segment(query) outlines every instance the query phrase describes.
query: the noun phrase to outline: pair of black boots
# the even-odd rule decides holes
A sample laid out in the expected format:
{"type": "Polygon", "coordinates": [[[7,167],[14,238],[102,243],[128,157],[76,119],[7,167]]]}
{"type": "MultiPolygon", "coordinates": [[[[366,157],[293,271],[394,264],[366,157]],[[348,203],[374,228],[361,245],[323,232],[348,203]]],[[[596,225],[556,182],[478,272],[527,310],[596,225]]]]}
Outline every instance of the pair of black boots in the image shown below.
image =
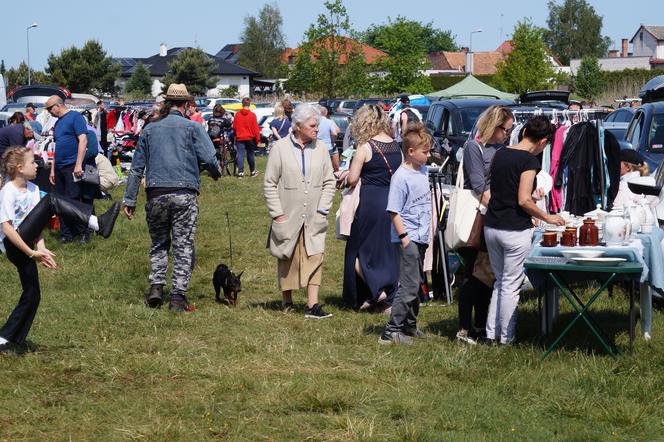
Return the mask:
{"type": "MultiPolygon", "coordinates": [[[[54,214],[84,226],[88,226],[92,212],[93,206],[50,193],[43,197],[40,201],[29,213],[17,229],[17,232],[26,243],[32,247],[50,221],[54,214]]],[[[108,238],[111,234],[120,211],[120,202],[115,202],[108,211],[97,217],[99,229],[97,233],[104,238],[108,238]]]]}

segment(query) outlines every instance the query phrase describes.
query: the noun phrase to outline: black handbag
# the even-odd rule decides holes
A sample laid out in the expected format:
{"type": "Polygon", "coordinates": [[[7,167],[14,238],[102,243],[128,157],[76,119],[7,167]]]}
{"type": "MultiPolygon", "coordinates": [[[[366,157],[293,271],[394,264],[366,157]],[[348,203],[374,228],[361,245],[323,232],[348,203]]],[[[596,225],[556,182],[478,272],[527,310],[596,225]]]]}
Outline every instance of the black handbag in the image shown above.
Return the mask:
{"type": "Polygon", "coordinates": [[[88,184],[99,186],[100,184],[100,178],[98,169],[93,165],[85,165],[83,171],[83,175],[81,181],[88,184]]]}

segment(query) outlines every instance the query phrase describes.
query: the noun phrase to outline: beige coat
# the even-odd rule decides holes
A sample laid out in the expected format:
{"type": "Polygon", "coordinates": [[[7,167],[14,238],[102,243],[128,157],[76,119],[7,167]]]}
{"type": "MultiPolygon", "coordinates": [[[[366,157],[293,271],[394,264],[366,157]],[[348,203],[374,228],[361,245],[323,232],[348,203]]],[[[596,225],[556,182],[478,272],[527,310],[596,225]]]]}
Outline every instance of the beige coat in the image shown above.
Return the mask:
{"type": "Polygon", "coordinates": [[[326,232],[328,227],[328,221],[326,216],[318,212],[318,208],[329,213],[335,193],[335,180],[327,147],[323,142],[317,141],[312,153],[309,178],[305,179],[302,174],[300,161],[296,157],[290,137],[285,137],[274,144],[270,151],[264,179],[264,195],[271,220],[271,226],[268,241],[268,247],[272,255],[280,259],[289,259],[292,255],[298,239],[298,235],[303,225],[306,251],[309,256],[324,252],[326,232]],[[275,223],[274,218],[285,214],[286,220],[281,223],[275,223]]]}

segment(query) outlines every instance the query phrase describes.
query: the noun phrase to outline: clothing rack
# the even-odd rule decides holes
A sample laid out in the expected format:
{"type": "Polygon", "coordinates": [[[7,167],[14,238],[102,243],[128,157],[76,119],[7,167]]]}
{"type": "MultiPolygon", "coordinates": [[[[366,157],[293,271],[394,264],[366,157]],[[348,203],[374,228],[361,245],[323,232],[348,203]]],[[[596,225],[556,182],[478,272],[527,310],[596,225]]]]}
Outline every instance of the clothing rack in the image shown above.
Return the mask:
{"type": "Polygon", "coordinates": [[[531,117],[542,115],[550,117],[554,120],[561,119],[565,121],[571,121],[573,117],[579,117],[579,121],[603,120],[604,117],[609,113],[606,109],[598,108],[575,110],[566,110],[536,108],[535,109],[523,110],[516,109],[511,112],[519,122],[531,117]]]}
{"type": "MultiPolygon", "coordinates": [[[[527,110],[513,110],[512,112],[516,121],[523,122],[532,117],[543,115],[551,118],[554,122],[567,121],[573,121],[573,117],[578,117],[578,122],[595,122],[598,129],[603,128],[604,117],[610,112],[603,108],[598,108],[575,110],[568,110],[546,109],[536,108],[527,110]]],[[[601,203],[602,208],[606,210],[608,202],[606,194],[608,187],[603,173],[599,175],[600,179],[601,203]]],[[[601,148],[603,143],[599,142],[597,148],[600,156],[604,161],[605,155],[601,148]]]]}

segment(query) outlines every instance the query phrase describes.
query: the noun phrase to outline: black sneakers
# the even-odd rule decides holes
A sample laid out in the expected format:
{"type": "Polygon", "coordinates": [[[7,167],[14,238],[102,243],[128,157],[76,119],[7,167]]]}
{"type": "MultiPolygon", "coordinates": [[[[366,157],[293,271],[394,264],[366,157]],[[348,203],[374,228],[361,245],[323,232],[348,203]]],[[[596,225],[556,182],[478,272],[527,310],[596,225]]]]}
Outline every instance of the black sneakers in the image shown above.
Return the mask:
{"type": "Polygon", "coordinates": [[[104,238],[108,238],[111,234],[113,230],[115,223],[120,211],[120,202],[115,202],[108,211],[98,217],[98,221],[99,229],[97,233],[104,238]]]}
{"type": "Polygon", "coordinates": [[[411,345],[414,343],[413,338],[401,332],[383,332],[378,340],[379,344],[387,345],[394,344],[407,345],[411,345]]]}
{"type": "Polygon", "coordinates": [[[316,304],[311,307],[307,307],[305,315],[305,318],[320,319],[328,318],[334,316],[330,313],[326,313],[323,309],[321,304],[316,304]]]}

